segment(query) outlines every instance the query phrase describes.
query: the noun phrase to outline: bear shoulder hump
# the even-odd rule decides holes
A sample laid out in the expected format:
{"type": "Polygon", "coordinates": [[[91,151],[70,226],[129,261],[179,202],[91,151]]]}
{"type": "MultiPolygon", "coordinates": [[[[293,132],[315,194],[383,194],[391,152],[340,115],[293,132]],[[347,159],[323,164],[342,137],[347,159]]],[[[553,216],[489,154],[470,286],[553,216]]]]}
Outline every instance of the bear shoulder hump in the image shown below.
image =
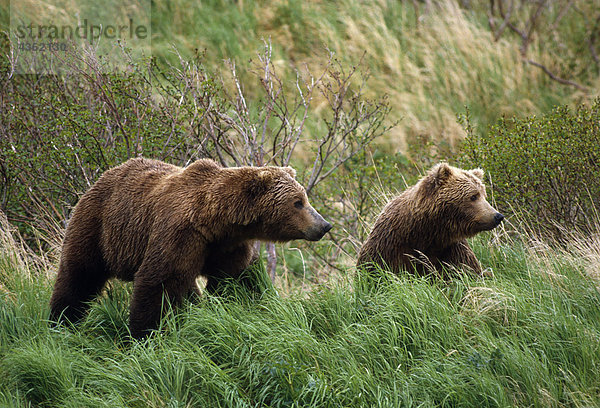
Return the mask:
{"type": "Polygon", "coordinates": [[[221,166],[212,159],[200,159],[189,165],[186,169],[193,172],[206,172],[213,171],[221,169],[221,166]]]}

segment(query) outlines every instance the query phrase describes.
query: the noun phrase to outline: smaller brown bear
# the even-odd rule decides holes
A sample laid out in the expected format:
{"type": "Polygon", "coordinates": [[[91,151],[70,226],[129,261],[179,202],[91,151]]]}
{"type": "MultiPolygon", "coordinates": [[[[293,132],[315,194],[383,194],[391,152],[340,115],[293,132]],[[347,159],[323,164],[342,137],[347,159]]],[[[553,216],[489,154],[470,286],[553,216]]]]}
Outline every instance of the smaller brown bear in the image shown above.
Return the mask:
{"type": "Polygon", "coordinates": [[[442,163],[435,166],[415,185],[409,188],[386,205],[376,221],[372,231],[360,251],[357,264],[371,270],[375,264],[395,272],[401,270],[414,271],[421,275],[426,274],[432,267],[441,273],[443,264],[458,266],[465,265],[478,275],[482,273],[481,266],[466,240],[480,232],[493,229],[505,218],[487,202],[485,188],[482,182],[484,170],[476,169],[467,171],[442,163]]]}
{"type": "Polygon", "coordinates": [[[163,294],[174,304],[179,303],[183,297],[200,292],[195,282],[199,275],[207,278],[208,293],[218,293],[225,278],[236,278],[252,290],[256,290],[255,284],[241,273],[258,258],[254,246],[255,240],[283,242],[298,239],[317,241],[332,228],[309,204],[304,188],[294,178],[296,173],[291,167],[249,167],[223,168],[210,159],[198,160],[185,169],[159,161],[137,158],[107,171],[80,199],[69,222],[64,240],[57,278],[51,300],[51,318],[56,321],[65,318],[73,322],[80,320],[89,308],[88,304],[102,289],[109,278],[133,281],[133,293],[130,308],[130,329],[133,337],[142,337],[157,326],[162,312],[163,294]]]}

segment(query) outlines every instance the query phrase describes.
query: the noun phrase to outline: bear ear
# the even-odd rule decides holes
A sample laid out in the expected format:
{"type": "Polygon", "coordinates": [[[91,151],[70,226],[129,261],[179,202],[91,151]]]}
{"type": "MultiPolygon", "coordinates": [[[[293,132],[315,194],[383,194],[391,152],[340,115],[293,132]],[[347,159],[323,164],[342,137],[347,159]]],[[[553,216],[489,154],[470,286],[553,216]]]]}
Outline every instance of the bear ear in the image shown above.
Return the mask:
{"type": "Polygon", "coordinates": [[[256,185],[261,187],[262,188],[266,188],[274,179],[275,178],[273,172],[269,169],[265,168],[260,170],[259,169],[255,182],[256,185]]]}
{"type": "Polygon", "coordinates": [[[273,175],[271,171],[267,168],[264,168],[259,170],[257,176],[257,180],[263,182],[268,182],[272,180],[273,179],[273,175]]]}
{"type": "Polygon", "coordinates": [[[430,174],[432,178],[436,185],[440,185],[449,179],[453,172],[451,167],[447,163],[443,162],[438,164],[431,169],[430,174]]]}
{"type": "Polygon", "coordinates": [[[287,166],[281,168],[293,178],[295,179],[296,175],[296,170],[291,167],[287,166]]]}
{"type": "Polygon", "coordinates": [[[246,185],[246,189],[248,196],[251,200],[264,194],[264,193],[269,187],[272,183],[274,176],[272,172],[267,168],[262,168],[257,171],[253,177],[251,176],[246,185]]]}
{"type": "Polygon", "coordinates": [[[483,181],[484,173],[484,172],[481,168],[477,168],[475,169],[469,170],[469,174],[470,173],[478,179],[483,181]]]}

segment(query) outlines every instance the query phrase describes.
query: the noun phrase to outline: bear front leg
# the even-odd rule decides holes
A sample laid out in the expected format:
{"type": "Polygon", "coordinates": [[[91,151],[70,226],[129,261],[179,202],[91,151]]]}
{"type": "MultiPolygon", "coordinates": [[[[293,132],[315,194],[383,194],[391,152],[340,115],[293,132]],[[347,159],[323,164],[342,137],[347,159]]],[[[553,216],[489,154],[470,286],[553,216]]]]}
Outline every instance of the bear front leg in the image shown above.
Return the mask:
{"type": "Polygon", "coordinates": [[[184,233],[177,230],[176,239],[170,239],[158,234],[148,243],[148,247],[155,249],[146,253],[144,261],[134,276],[134,286],[130,308],[130,329],[132,337],[141,338],[148,335],[150,331],[157,328],[167,302],[174,306],[180,304],[183,298],[195,290],[199,293],[195,279],[200,275],[205,261],[205,246],[193,233],[184,233]]]}
{"type": "Polygon", "coordinates": [[[162,313],[163,301],[163,288],[162,284],[143,282],[138,280],[134,282],[134,287],[130,307],[129,325],[130,331],[132,337],[138,339],[145,337],[152,330],[157,328],[162,313]]]}
{"type": "Polygon", "coordinates": [[[257,291],[258,289],[255,279],[244,272],[252,265],[258,262],[258,254],[254,246],[254,242],[245,242],[232,249],[225,251],[214,250],[208,256],[204,267],[203,274],[207,279],[206,291],[214,296],[222,293],[223,286],[228,278],[237,279],[239,283],[252,291],[257,291]]]}
{"type": "Polygon", "coordinates": [[[182,277],[174,276],[161,282],[141,278],[134,281],[134,286],[130,309],[130,316],[129,321],[131,336],[137,339],[143,338],[158,327],[161,318],[166,308],[169,304],[175,307],[179,305],[184,297],[189,293],[191,285],[196,283],[182,277]]]}
{"type": "Polygon", "coordinates": [[[481,266],[476,256],[466,240],[462,240],[459,242],[448,247],[447,256],[442,260],[445,262],[460,267],[464,265],[468,267],[472,272],[478,276],[481,276],[482,272],[481,266]]]}

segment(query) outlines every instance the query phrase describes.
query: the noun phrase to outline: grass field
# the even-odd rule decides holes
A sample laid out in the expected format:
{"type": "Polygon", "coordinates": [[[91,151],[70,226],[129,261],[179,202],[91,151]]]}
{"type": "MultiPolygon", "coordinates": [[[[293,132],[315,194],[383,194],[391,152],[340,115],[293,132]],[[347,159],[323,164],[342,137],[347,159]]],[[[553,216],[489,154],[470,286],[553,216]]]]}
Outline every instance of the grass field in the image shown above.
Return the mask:
{"type": "MultiPolygon", "coordinates": [[[[529,46],[528,58],[546,66],[556,75],[581,83],[590,90],[586,93],[554,81],[539,68],[523,62],[519,49],[519,37],[508,32],[495,42],[488,23],[488,2],[435,1],[433,7],[425,7],[424,2],[376,0],[368,3],[356,0],[329,1],[272,0],[250,1],[214,0],[200,2],[193,0],[175,0],[167,2],[151,2],[152,54],[160,61],[179,66],[179,56],[189,60],[197,52],[204,55],[203,62],[212,69],[225,70],[224,60],[233,60],[246,90],[251,97],[261,84],[250,72],[266,41],[272,42],[275,66],[287,82],[295,80],[297,70],[309,69],[318,73],[329,59],[329,51],[346,66],[360,64],[370,77],[365,89],[369,98],[388,94],[393,111],[388,123],[401,122],[381,140],[391,149],[405,151],[414,138],[424,135],[436,141],[445,141],[453,147],[465,133],[456,122],[456,115],[469,106],[474,121],[483,132],[502,115],[523,116],[548,112],[553,106],[589,101],[599,94],[598,67],[584,47],[589,32],[581,21],[586,10],[594,10],[596,0],[578,0],[557,26],[554,33],[536,35],[529,46]]],[[[44,3],[29,2],[26,9],[34,16],[45,16],[50,21],[61,20],[44,3]]],[[[318,122],[327,118],[316,115],[307,126],[307,133],[318,130],[318,122]]],[[[148,5],[143,1],[133,8],[142,15],[148,5]]],[[[75,3],[68,3],[73,13],[77,11],[75,3]]],[[[540,24],[550,24],[551,20],[542,20],[540,24]]],[[[316,111],[321,101],[316,100],[316,111]]]]}
{"type": "Polygon", "coordinates": [[[494,276],[482,279],[461,278],[449,283],[406,276],[384,277],[377,287],[351,268],[338,284],[279,294],[271,286],[259,300],[237,290],[229,299],[205,297],[197,304],[188,304],[163,318],[162,329],[143,342],[130,342],[127,331],[127,308],[131,287],[115,282],[99,301],[95,302],[88,318],[78,327],[51,327],[46,320],[55,264],[51,261],[35,262],[4,232],[0,258],[0,405],[12,407],[293,407],[396,407],[400,406],[493,407],[588,407],[600,405],[600,342],[599,241],[578,239],[570,252],[537,245],[530,240],[503,238],[489,234],[474,240],[474,249],[485,267],[493,269],[494,276]]]}
{"type": "Polygon", "coordinates": [[[465,134],[456,121],[456,115],[469,106],[475,123],[484,131],[502,115],[522,116],[546,112],[556,105],[585,101],[599,93],[598,76],[588,64],[585,69],[567,60],[573,57],[571,43],[582,43],[577,37],[582,29],[581,16],[572,10],[563,19],[559,29],[567,33],[569,40],[552,41],[537,35],[529,49],[529,58],[548,66],[557,73],[589,85],[592,90],[588,95],[553,81],[540,69],[523,63],[519,51],[519,38],[508,33],[495,43],[489,28],[486,2],[472,2],[470,10],[459,7],[460,2],[453,0],[436,1],[431,11],[422,5],[417,9],[413,6],[422,2],[380,0],[371,2],[344,0],[340,2],[283,0],[250,2],[218,0],[199,3],[191,0],[176,0],[153,8],[153,52],[157,57],[178,64],[176,51],[187,58],[196,50],[204,51],[207,66],[222,67],[224,58],[234,60],[247,88],[258,87],[258,82],[246,73],[266,40],[273,42],[275,66],[289,78],[295,78],[295,70],[307,66],[316,73],[327,62],[329,49],[345,64],[358,64],[362,59],[364,68],[371,76],[366,88],[368,96],[389,95],[392,108],[390,123],[400,120],[398,126],[387,134],[384,141],[393,149],[405,150],[414,138],[425,135],[434,140],[443,140],[453,146],[465,134]]]}

